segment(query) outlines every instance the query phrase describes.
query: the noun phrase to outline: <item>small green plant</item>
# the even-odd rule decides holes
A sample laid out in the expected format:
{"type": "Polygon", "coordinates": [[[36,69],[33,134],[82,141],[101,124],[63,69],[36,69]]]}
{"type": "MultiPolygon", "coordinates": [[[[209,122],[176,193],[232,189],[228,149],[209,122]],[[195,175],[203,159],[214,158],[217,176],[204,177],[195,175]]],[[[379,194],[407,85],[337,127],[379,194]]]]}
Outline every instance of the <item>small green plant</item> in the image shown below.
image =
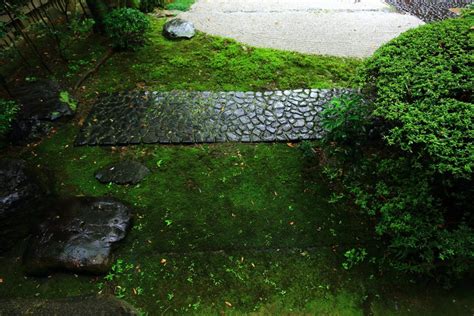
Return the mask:
{"type": "Polygon", "coordinates": [[[84,19],[80,18],[75,18],[73,19],[72,19],[70,24],[69,26],[74,36],[79,37],[87,36],[92,31],[94,24],[95,26],[95,22],[93,19],[87,18],[84,19]]]}
{"type": "Polygon", "coordinates": [[[144,14],[138,10],[129,8],[119,8],[121,9],[116,9],[111,12],[105,17],[104,22],[106,33],[112,41],[114,48],[121,50],[135,50],[144,45],[146,32],[150,29],[150,22],[145,14],[144,14]]]}
{"type": "Polygon", "coordinates": [[[346,261],[342,263],[342,267],[346,270],[348,270],[364,261],[367,255],[367,252],[365,248],[354,248],[345,252],[344,256],[346,261]]]}
{"type": "Polygon", "coordinates": [[[60,101],[67,104],[70,108],[72,111],[76,111],[77,107],[77,103],[71,98],[68,91],[61,91],[60,94],[60,101]]]}
{"type": "Polygon", "coordinates": [[[358,135],[367,133],[368,119],[370,112],[368,103],[364,102],[361,96],[356,94],[346,94],[332,99],[322,112],[322,121],[321,123],[327,134],[324,140],[330,142],[335,141],[343,143],[352,142],[358,135]]]}
{"type": "Polygon", "coordinates": [[[0,137],[4,136],[10,131],[11,125],[16,115],[19,110],[19,106],[13,101],[2,99],[0,99],[0,137]]]}
{"type": "Polygon", "coordinates": [[[315,147],[312,142],[305,140],[300,143],[298,147],[302,152],[304,157],[307,158],[312,158],[315,156],[315,152],[314,147],[315,147]]]}

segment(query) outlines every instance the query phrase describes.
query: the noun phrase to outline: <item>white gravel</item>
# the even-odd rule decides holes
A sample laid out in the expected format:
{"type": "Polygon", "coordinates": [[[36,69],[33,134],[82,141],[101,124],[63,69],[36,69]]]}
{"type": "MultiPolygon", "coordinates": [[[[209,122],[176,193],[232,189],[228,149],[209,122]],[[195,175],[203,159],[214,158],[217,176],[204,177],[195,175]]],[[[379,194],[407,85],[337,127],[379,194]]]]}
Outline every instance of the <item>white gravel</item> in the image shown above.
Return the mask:
{"type": "Polygon", "coordinates": [[[391,7],[381,0],[309,0],[197,0],[190,11],[182,13],[179,17],[193,22],[198,30],[211,34],[235,39],[240,42],[257,47],[266,47],[306,53],[340,56],[361,57],[369,56],[384,43],[397,36],[404,31],[424,23],[416,17],[395,12],[391,7]]]}

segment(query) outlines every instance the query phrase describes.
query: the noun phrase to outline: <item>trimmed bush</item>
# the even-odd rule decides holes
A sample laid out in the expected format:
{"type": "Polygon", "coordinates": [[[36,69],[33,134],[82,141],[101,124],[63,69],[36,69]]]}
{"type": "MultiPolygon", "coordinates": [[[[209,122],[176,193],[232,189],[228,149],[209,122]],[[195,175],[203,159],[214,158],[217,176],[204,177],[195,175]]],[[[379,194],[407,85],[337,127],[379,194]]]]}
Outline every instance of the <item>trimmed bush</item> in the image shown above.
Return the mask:
{"type": "Polygon", "coordinates": [[[434,276],[438,278],[458,276],[474,268],[474,206],[471,199],[474,194],[473,172],[474,164],[474,108],[472,97],[473,78],[472,49],[474,42],[471,33],[472,18],[466,17],[425,25],[407,32],[383,46],[365,62],[359,73],[359,82],[364,98],[348,96],[336,99],[323,113],[323,123],[328,132],[325,138],[326,152],[332,159],[326,159],[326,169],[330,176],[339,175],[351,199],[367,214],[375,219],[374,230],[386,246],[379,258],[380,262],[401,271],[434,276]]]}
{"type": "Polygon", "coordinates": [[[135,50],[140,47],[145,43],[145,37],[146,33],[150,28],[150,23],[146,15],[138,10],[129,8],[120,8],[112,11],[106,16],[104,21],[106,33],[111,40],[114,48],[121,50],[135,50]]]}
{"type": "Polygon", "coordinates": [[[361,72],[361,85],[375,97],[373,105],[374,115],[386,121],[390,128],[385,135],[387,142],[408,153],[415,153],[431,160],[430,167],[441,173],[448,172],[457,176],[470,177],[474,167],[474,106],[472,102],[472,90],[474,84],[472,50],[474,43],[474,38],[470,35],[473,19],[454,19],[427,25],[408,31],[381,48],[366,63],[361,72]]]}

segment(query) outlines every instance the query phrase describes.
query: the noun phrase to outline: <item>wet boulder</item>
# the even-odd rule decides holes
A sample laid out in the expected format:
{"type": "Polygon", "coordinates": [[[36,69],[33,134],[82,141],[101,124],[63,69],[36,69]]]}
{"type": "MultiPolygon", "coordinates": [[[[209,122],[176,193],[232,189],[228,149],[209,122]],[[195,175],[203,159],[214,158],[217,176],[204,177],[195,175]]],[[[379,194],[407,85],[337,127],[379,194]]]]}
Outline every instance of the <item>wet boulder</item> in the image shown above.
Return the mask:
{"type": "Polygon", "coordinates": [[[176,18],[169,21],[164,25],[163,30],[163,34],[166,38],[171,39],[188,39],[193,38],[196,32],[193,23],[182,19],[176,18]]]}
{"type": "Polygon", "coordinates": [[[76,197],[59,200],[52,207],[46,218],[32,237],[25,254],[24,261],[27,273],[35,275],[43,275],[55,270],[64,270],[76,272],[84,272],[96,274],[106,273],[109,269],[113,262],[112,252],[117,243],[125,238],[131,223],[131,212],[128,206],[113,198],[105,197],[76,197]]]}
{"type": "Polygon", "coordinates": [[[26,298],[0,299],[0,315],[101,315],[130,316],[139,315],[138,311],[129,304],[110,295],[100,295],[98,296],[84,296],[55,299],[42,299],[36,298],[30,299],[26,298]]]}
{"type": "Polygon", "coordinates": [[[95,174],[96,179],[102,183],[129,184],[137,184],[151,172],[147,167],[140,163],[135,161],[126,160],[111,164],[97,171],[95,174]]]}
{"type": "Polygon", "coordinates": [[[38,80],[36,81],[27,83],[12,90],[12,94],[20,106],[20,110],[12,124],[12,128],[9,137],[13,143],[19,144],[33,141],[39,139],[48,133],[53,128],[53,122],[66,118],[72,117],[76,109],[76,104],[66,91],[61,90],[60,86],[56,82],[48,80],[38,80]]]}
{"type": "Polygon", "coordinates": [[[32,225],[40,219],[42,215],[42,206],[47,194],[47,189],[38,172],[27,166],[26,161],[15,159],[5,159],[0,159],[0,253],[9,249],[19,241],[28,235],[32,225]]]}

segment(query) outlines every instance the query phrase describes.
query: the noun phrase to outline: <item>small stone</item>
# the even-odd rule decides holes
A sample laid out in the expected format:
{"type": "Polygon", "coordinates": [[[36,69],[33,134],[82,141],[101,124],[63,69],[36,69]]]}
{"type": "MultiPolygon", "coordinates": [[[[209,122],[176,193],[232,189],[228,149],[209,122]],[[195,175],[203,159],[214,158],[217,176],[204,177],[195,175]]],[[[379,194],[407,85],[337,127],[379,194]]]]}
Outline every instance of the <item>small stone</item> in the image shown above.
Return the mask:
{"type": "Polygon", "coordinates": [[[305,126],[305,121],[302,119],[298,119],[295,124],[294,126],[297,127],[301,127],[305,126]]]}
{"type": "Polygon", "coordinates": [[[245,115],[245,111],[241,108],[237,109],[234,113],[237,117],[241,117],[241,116],[245,115]]]}
{"type": "Polygon", "coordinates": [[[250,121],[249,117],[245,116],[240,117],[239,119],[242,124],[246,124],[250,123],[250,121]]]}
{"type": "Polygon", "coordinates": [[[142,164],[135,161],[130,161],[126,160],[111,164],[97,171],[95,174],[96,179],[103,183],[128,184],[136,184],[140,182],[143,178],[150,174],[150,170],[142,164]]]}

